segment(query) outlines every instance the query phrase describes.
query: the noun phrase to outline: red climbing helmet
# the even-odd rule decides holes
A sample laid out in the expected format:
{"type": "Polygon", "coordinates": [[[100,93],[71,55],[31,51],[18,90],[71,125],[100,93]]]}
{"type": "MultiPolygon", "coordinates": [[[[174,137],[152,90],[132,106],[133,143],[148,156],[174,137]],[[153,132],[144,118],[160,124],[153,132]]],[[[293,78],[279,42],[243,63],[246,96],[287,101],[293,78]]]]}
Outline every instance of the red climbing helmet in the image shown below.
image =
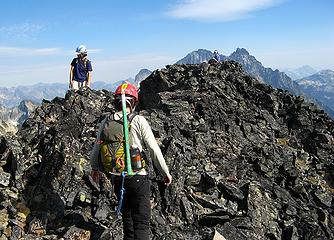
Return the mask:
{"type": "Polygon", "coordinates": [[[134,107],[138,102],[138,91],[137,87],[129,83],[126,82],[118,86],[115,92],[115,100],[120,101],[122,93],[123,89],[126,97],[126,101],[131,105],[129,106],[134,107]]]}
{"type": "Polygon", "coordinates": [[[120,85],[119,85],[116,90],[115,93],[116,96],[122,94],[122,90],[124,90],[125,95],[133,97],[136,102],[138,102],[138,91],[137,87],[129,83],[124,83],[120,85]]]}

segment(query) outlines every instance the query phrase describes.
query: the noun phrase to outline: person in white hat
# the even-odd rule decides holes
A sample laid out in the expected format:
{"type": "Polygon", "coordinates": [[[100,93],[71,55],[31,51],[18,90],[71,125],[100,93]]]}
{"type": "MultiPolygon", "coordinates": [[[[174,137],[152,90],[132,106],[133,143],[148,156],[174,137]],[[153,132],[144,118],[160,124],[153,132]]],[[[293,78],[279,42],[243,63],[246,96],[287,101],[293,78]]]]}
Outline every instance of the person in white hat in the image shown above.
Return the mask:
{"type": "Polygon", "coordinates": [[[92,69],[91,61],[87,59],[87,50],[85,46],[81,45],[76,48],[76,51],[77,57],[73,59],[70,65],[70,74],[69,87],[74,90],[78,90],[81,87],[90,87],[91,83],[92,73],[91,75],[92,69]]]}

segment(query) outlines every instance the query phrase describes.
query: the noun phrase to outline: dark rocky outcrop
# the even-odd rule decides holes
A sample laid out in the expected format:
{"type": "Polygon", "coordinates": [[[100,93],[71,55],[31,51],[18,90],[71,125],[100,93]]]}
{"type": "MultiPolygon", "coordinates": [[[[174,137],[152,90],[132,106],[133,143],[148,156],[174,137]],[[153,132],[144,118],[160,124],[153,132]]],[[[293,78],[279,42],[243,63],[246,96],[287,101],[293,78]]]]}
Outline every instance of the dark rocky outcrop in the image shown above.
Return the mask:
{"type": "MultiPolygon", "coordinates": [[[[154,239],[211,239],[223,236],[226,240],[241,239],[334,239],[333,194],[334,189],[333,161],[334,143],[333,134],[334,122],[323,111],[286,91],[274,89],[245,74],[238,62],[227,62],[214,66],[204,63],[200,65],[172,65],[151,74],[141,85],[139,110],[148,120],[161,147],[174,179],[173,184],[169,188],[164,187],[156,170],[150,164],[150,176],[152,180],[152,213],[151,228],[154,239]]],[[[76,93],[69,91],[64,98],[57,98],[36,109],[34,116],[26,121],[19,133],[19,137],[1,138],[0,151],[1,167],[0,192],[0,232],[3,239],[18,239],[20,235],[28,239],[57,239],[61,238],[84,239],[121,239],[121,224],[114,214],[113,208],[116,202],[112,195],[110,183],[105,179],[99,190],[91,184],[88,175],[90,170],[88,159],[98,126],[104,115],[113,110],[112,104],[113,94],[106,91],[95,91],[87,89],[76,93]]]]}

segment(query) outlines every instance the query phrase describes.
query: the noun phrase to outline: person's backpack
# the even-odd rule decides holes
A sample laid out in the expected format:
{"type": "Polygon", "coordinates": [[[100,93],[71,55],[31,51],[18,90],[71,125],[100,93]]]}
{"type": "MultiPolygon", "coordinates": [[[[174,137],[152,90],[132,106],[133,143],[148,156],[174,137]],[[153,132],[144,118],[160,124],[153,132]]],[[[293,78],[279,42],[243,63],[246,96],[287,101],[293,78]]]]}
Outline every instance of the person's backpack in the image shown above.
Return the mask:
{"type": "MultiPolygon", "coordinates": [[[[85,57],[82,61],[84,66],[85,71],[88,72],[88,68],[87,65],[88,67],[88,62],[89,62],[91,61],[86,58],[85,57]]],[[[78,65],[80,61],[81,60],[77,57],[76,59],[75,57],[75,64],[78,65]]]]}
{"type": "Polygon", "coordinates": [[[86,70],[87,73],[88,71],[88,62],[90,62],[90,60],[86,58],[84,58],[83,61],[85,70],[86,70]]]}
{"type": "MultiPolygon", "coordinates": [[[[126,170],[126,162],[125,155],[124,146],[123,119],[115,120],[113,114],[108,117],[101,133],[101,137],[100,138],[102,142],[100,145],[100,158],[104,173],[105,172],[121,173],[126,170]]],[[[139,149],[130,149],[131,157],[131,162],[132,170],[135,172],[140,170],[146,166],[146,162],[141,156],[139,149]]],[[[135,113],[131,113],[127,115],[129,128],[129,133],[130,131],[132,119],[137,115],[135,113]]],[[[131,142],[131,134],[129,134],[129,142],[131,142]]]]}

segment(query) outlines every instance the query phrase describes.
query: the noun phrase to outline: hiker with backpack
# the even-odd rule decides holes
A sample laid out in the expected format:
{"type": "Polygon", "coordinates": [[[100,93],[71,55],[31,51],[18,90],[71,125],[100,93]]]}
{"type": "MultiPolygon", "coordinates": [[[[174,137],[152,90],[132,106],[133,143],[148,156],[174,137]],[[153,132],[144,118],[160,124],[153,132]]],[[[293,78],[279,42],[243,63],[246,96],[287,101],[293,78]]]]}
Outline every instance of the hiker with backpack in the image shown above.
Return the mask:
{"type": "Polygon", "coordinates": [[[74,90],[79,90],[79,88],[84,87],[90,87],[91,82],[91,78],[92,66],[90,60],[88,60],[87,55],[87,50],[85,46],[81,45],[76,48],[76,51],[77,57],[73,59],[70,65],[70,74],[69,87],[74,90]]]}
{"type": "Polygon", "coordinates": [[[218,65],[216,64],[220,63],[220,53],[219,55],[218,50],[215,50],[213,54],[213,58],[212,58],[207,62],[211,65],[218,65]]]}
{"type": "Polygon", "coordinates": [[[213,54],[213,59],[217,61],[218,62],[220,62],[221,58],[220,60],[220,55],[218,51],[219,50],[215,50],[213,54]]]}
{"type": "Polygon", "coordinates": [[[150,125],[144,117],[135,113],[134,110],[138,102],[138,89],[133,85],[128,83],[124,83],[117,88],[115,92],[115,99],[114,104],[117,111],[102,121],[97,136],[97,140],[93,148],[90,159],[92,168],[91,177],[95,183],[99,183],[102,171],[109,178],[114,185],[115,192],[118,196],[119,206],[117,210],[122,213],[124,239],[149,239],[150,230],[151,204],[150,206],[151,183],[148,175],[147,166],[147,159],[145,159],[143,152],[145,146],[149,152],[155,166],[164,177],[164,182],[166,186],[170,185],[172,181],[172,177],[170,174],[164,158],[151,129],[150,125]]]}

